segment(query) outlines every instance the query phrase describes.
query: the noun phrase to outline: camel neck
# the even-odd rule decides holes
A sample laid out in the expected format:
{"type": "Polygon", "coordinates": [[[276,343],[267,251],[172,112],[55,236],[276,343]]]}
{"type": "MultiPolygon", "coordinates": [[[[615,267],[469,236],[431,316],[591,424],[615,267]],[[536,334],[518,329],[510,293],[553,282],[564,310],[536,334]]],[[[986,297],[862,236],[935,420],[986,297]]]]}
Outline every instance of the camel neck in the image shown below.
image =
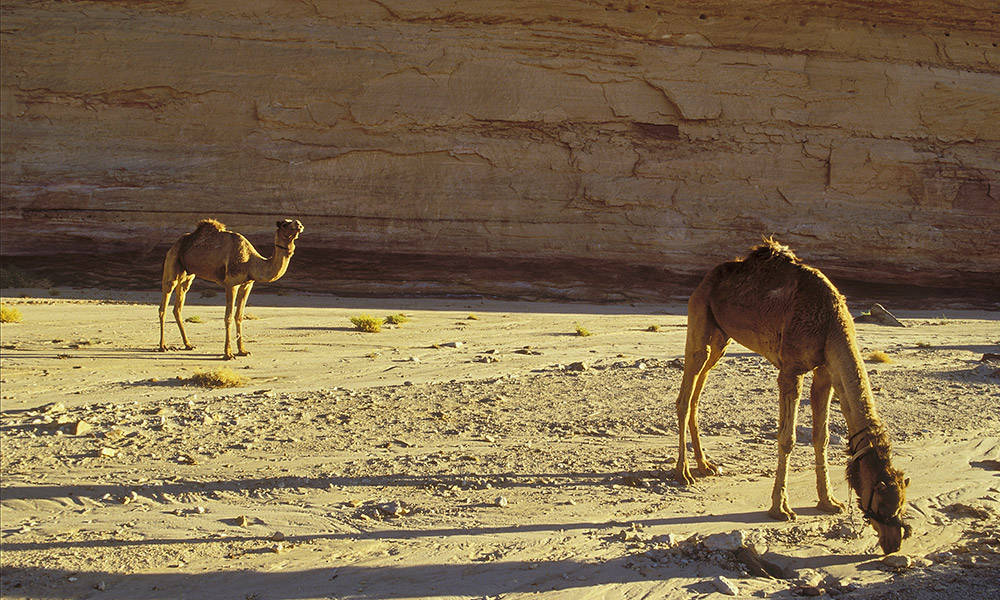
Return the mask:
{"type": "Polygon", "coordinates": [[[877,415],[868,377],[855,341],[853,325],[848,314],[828,338],[826,347],[827,367],[830,371],[850,435],[854,435],[868,428],[875,430],[881,428],[881,421],[877,415]]]}

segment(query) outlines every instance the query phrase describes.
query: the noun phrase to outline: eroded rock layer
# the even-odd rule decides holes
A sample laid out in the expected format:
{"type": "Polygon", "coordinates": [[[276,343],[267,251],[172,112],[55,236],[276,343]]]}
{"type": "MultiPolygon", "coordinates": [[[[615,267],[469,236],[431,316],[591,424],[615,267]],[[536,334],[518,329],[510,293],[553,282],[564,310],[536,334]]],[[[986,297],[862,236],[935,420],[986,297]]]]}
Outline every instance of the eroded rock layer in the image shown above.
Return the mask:
{"type": "Polygon", "coordinates": [[[318,289],[336,289],[338,256],[370,256],[373,263],[398,255],[440,258],[441,274],[424,274],[437,291],[468,291],[478,282],[514,294],[548,264],[560,273],[547,279],[575,282],[574,298],[629,292],[629,278],[606,276],[622,266],[693,277],[771,233],[835,277],[881,282],[990,288],[1000,271],[1000,14],[988,0],[857,2],[840,6],[822,2],[529,2],[382,0],[367,2],[260,2],[4,2],[3,7],[2,155],[3,239],[4,256],[120,253],[156,270],[166,246],[204,217],[215,217],[266,246],[276,217],[297,217],[307,225],[299,246],[315,258],[287,275],[318,289]],[[455,275],[449,256],[474,265],[455,275]]]}

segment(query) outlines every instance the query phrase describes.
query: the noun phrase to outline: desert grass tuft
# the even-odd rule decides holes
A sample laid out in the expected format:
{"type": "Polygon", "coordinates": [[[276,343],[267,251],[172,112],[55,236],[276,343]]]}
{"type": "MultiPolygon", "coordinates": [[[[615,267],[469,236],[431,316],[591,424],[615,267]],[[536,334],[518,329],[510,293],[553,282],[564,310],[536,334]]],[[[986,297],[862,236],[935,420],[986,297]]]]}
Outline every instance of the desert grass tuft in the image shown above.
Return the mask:
{"type": "Polygon", "coordinates": [[[646,330],[646,331],[651,332],[658,332],[660,331],[660,327],[658,324],[654,324],[649,326],[646,330]]]}
{"type": "Polygon", "coordinates": [[[383,319],[374,317],[367,314],[363,314],[349,319],[356,329],[363,332],[374,333],[380,332],[384,321],[383,319]]]}
{"type": "Polygon", "coordinates": [[[191,378],[192,382],[203,387],[210,388],[221,388],[238,387],[246,384],[246,379],[238,375],[228,368],[221,368],[211,371],[197,371],[191,378]]]}
{"type": "Polygon", "coordinates": [[[868,354],[865,359],[867,362],[874,363],[890,363],[893,361],[890,357],[886,352],[880,351],[875,351],[868,354]]]}
{"type": "Polygon", "coordinates": [[[0,304],[0,322],[5,323],[14,323],[21,322],[22,318],[22,314],[17,308],[11,307],[5,304],[0,304]]]}
{"type": "Polygon", "coordinates": [[[473,314],[469,314],[466,318],[466,320],[479,320],[479,318],[477,315],[473,314]]]}
{"type": "Polygon", "coordinates": [[[385,322],[394,325],[399,325],[410,321],[409,317],[402,313],[388,315],[385,319],[385,322]]]}
{"type": "Polygon", "coordinates": [[[591,336],[592,332],[578,324],[575,327],[575,335],[583,337],[591,336]]]}
{"type": "Polygon", "coordinates": [[[203,323],[204,321],[201,317],[197,315],[193,315],[185,318],[184,321],[190,323],[203,323]]]}

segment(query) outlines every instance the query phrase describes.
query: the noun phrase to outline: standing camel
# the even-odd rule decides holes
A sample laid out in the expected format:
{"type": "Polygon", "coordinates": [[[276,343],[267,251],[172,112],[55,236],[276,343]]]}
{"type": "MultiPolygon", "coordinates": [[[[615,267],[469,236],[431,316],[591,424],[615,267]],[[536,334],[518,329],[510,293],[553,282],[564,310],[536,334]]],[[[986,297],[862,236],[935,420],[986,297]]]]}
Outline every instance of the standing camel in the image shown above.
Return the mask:
{"type": "Polygon", "coordinates": [[[186,336],[181,315],[186,295],[196,276],[222,285],[226,290],[225,336],[224,357],[232,360],[230,327],[235,307],[238,356],[245,356],[251,354],[245,349],[242,332],[242,319],[248,296],[255,282],[272,282],[283,276],[295,249],[294,242],[304,228],[298,220],[286,219],[278,222],[274,240],[274,253],[270,259],[264,258],[243,235],[228,230],[222,223],[209,219],[200,222],[194,232],[183,235],[169,250],[164,261],[162,280],[162,297],[159,309],[160,337],[159,351],[167,351],[164,336],[164,321],[166,307],[175,288],[177,292],[173,312],[186,350],[194,349],[186,336]]]}
{"type": "Polygon", "coordinates": [[[709,371],[719,360],[732,339],[765,357],[778,368],[779,401],[778,462],[769,515],[778,520],[795,519],[795,513],[789,508],[785,489],[789,456],[795,441],[797,411],[804,373],[813,372],[810,400],[812,409],[816,476],[820,510],[837,514],[845,507],[832,496],[827,470],[828,414],[832,390],[836,391],[849,431],[848,480],[866,517],[878,533],[880,546],[886,553],[896,552],[909,531],[901,519],[908,479],[891,466],[890,440],[875,408],[869,383],[856,343],[853,322],[843,297],[821,272],[804,264],[786,247],[769,238],[743,259],[721,264],[708,273],[690,297],[683,379],[677,401],[680,445],[675,478],[686,484],[694,482],[686,458],[685,428],[690,430],[694,456],[701,474],[718,474],[718,468],[706,459],[701,447],[698,425],[698,399],[709,371]]]}

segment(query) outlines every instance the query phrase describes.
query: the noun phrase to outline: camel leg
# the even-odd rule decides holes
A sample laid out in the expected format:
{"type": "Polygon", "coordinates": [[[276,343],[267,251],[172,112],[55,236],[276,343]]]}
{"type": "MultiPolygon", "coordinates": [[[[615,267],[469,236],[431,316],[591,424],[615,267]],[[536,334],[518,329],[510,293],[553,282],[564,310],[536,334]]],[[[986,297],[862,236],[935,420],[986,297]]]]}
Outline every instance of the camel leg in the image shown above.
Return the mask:
{"type": "Polygon", "coordinates": [[[821,366],[814,370],[813,380],[810,392],[810,403],[812,410],[812,419],[813,427],[812,432],[815,455],[816,480],[819,499],[818,508],[824,512],[835,513],[843,512],[845,505],[833,498],[828,473],[828,462],[827,453],[829,436],[828,423],[828,411],[831,400],[832,387],[830,374],[826,368],[821,366]]]}
{"type": "Polygon", "coordinates": [[[175,300],[173,313],[180,332],[185,349],[190,350],[194,349],[194,346],[190,344],[184,328],[182,316],[182,311],[186,298],[187,293],[193,283],[195,276],[190,274],[181,278],[177,287],[177,294],[175,300]]]}
{"type": "Polygon", "coordinates": [[[237,286],[226,286],[225,333],[224,357],[227,361],[235,357],[231,349],[231,325],[233,317],[237,286]]]}
{"type": "Polygon", "coordinates": [[[159,314],[160,338],[158,351],[165,352],[167,349],[165,342],[165,317],[166,307],[170,301],[171,296],[177,284],[177,279],[172,279],[168,280],[164,279],[162,286],[162,291],[161,302],[159,308],[159,314]]]}
{"type": "Polygon", "coordinates": [[[789,456],[795,445],[797,412],[802,383],[802,373],[783,369],[779,373],[778,379],[779,389],[779,403],[778,462],[774,486],[772,493],[772,505],[768,513],[772,517],[778,520],[794,520],[796,515],[788,506],[786,492],[786,481],[789,456]]]}
{"type": "MultiPolygon", "coordinates": [[[[678,421],[679,441],[675,479],[684,484],[690,484],[695,481],[687,464],[685,430],[690,427],[696,458],[703,472],[710,470],[710,465],[705,459],[701,449],[697,425],[691,421],[694,411],[697,407],[697,397],[700,392],[709,368],[715,363],[709,359],[715,355],[710,349],[714,338],[726,339],[713,320],[700,288],[693,295],[689,302],[688,327],[685,351],[685,363],[681,386],[676,403],[678,421]]],[[[721,343],[718,356],[724,351],[725,343],[721,343]]]]}
{"type": "Polygon", "coordinates": [[[238,288],[236,303],[236,311],[235,315],[238,356],[247,356],[251,353],[245,349],[244,344],[242,328],[242,324],[245,307],[250,292],[253,286],[254,281],[249,281],[238,288]]]}
{"type": "Polygon", "coordinates": [[[719,471],[717,466],[706,459],[700,441],[700,435],[698,423],[699,415],[698,407],[701,392],[709,372],[718,362],[724,354],[729,342],[728,337],[719,329],[714,329],[709,342],[709,354],[706,362],[696,379],[691,398],[688,425],[695,457],[700,475],[717,475],[719,471]]]}

